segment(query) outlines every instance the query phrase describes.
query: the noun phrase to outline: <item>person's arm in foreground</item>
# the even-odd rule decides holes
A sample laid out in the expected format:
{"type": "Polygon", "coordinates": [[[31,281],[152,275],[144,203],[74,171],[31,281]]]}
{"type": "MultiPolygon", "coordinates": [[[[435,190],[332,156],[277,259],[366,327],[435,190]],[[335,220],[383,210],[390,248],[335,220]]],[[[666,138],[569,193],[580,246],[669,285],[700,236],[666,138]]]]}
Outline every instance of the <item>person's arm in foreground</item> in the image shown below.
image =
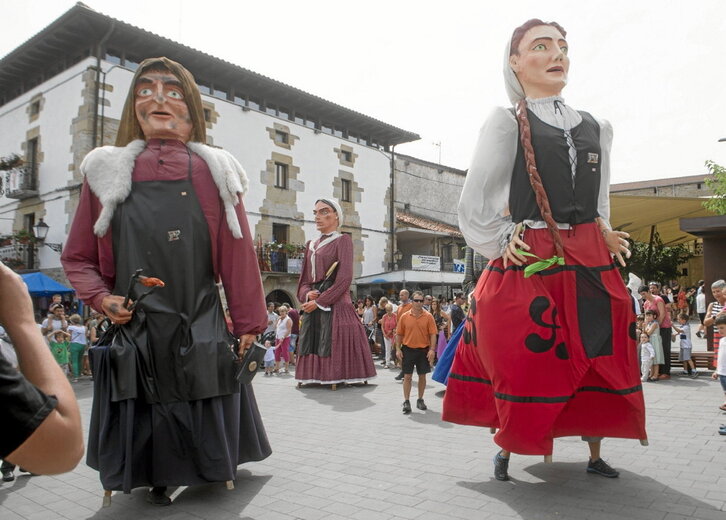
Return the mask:
{"type": "Polygon", "coordinates": [[[37,474],[55,474],[72,470],[79,462],[84,452],[80,414],[77,402],[71,386],[49,350],[34,320],[32,304],[26,286],[18,275],[0,262],[0,322],[4,323],[17,353],[20,371],[27,380],[47,395],[56,396],[57,406],[25,441],[4,459],[37,474]]]}

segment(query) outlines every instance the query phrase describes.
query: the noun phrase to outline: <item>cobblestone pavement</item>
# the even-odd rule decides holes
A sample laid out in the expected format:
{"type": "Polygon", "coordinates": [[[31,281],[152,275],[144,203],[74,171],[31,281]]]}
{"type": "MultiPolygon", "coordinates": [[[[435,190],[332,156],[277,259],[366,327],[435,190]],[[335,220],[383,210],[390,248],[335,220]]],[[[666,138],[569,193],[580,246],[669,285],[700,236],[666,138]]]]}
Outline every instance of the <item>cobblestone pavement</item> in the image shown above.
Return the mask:
{"type": "MultiPolygon", "coordinates": [[[[487,429],[460,426],[441,422],[443,386],[431,382],[426,390],[427,412],[414,411],[410,416],[401,415],[402,385],[392,379],[396,372],[379,367],[378,377],[366,385],[338,388],[312,386],[296,389],[293,375],[256,376],[254,386],[274,452],[266,461],[240,466],[234,491],[220,484],[174,489],[172,507],[155,508],[145,503],[145,490],[138,489],[128,495],[115,492],[111,507],[101,508],[101,489],[96,473],[82,463],[74,472],[54,477],[33,477],[17,472],[15,482],[0,484],[0,520],[105,519],[152,519],[185,520],[208,519],[310,520],[499,519],[642,519],[647,520],[726,519],[726,436],[718,436],[718,426],[726,421],[726,415],[717,409],[723,398],[719,384],[703,374],[696,380],[682,377],[645,385],[650,446],[642,448],[636,440],[605,439],[602,456],[622,472],[619,479],[607,479],[586,473],[587,446],[577,438],[556,440],[553,464],[544,464],[541,457],[514,456],[510,464],[511,482],[493,480],[491,459],[497,450],[487,429]]],[[[89,418],[92,382],[85,380],[75,385],[87,426],[89,418]]]]}

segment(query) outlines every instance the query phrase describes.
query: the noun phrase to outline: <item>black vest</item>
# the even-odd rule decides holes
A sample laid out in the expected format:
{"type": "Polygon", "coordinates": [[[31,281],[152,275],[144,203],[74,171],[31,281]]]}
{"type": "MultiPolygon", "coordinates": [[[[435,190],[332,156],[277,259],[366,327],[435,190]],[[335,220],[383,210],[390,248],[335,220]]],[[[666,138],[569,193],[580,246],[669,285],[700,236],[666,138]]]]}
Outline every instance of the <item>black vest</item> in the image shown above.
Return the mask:
{"type": "MultiPolygon", "coordinates": [[[[589,113],[580,111],[582,122],[571,129],[571,133],[577,153],[577,165],[574,186],[570,165],[567,142],[563,130],[543,122],[528,110],[535,161],[544,187],[548,197],[554,220],[561,223],[578,224],[592,221],[599,215],[597,210],[601,171],[600,126],[589,113]]],[[[543,220],[527,172],[521,141],[518,140],[517,154],[510,187],[509,206],[513,221],[517,223],[527,220],[543,220]]]]}

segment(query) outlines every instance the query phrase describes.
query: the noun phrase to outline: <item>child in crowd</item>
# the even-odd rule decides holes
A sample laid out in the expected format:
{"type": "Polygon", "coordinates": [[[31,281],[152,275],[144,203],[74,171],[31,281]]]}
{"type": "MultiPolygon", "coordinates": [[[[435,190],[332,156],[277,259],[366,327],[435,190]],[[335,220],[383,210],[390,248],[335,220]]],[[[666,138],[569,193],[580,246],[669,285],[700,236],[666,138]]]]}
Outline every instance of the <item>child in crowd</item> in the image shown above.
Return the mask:
{"type": "Polygon", "coordinates": [[[678,315],[677,320],[679,325],[673,325],[673,329],[677,332],[673,335],[674,339],[678,335],[680,339],[680,354],[679,359],[683,364],[684,372],[683,370],[682,375],[688,375],[694,378],[698,376],[698,372],[691,358],[692,344],[691,339],[690,327],[688,323],[689,317],[685,312],[678,315]]]}
{"type": "Polygon", "coordinates": [[[654,382],[658,381],[660,365],[664,364],[664,351],[660,335],[659,324],[657,320],[656,321],[657,312],[653,310],[649,310],[645,312],[644,326],[644,332],[649,336],[654,352],[654,357],[651,374],[651,377],[654,382]]]}
{"type": "Polygon", "coordinates": [[[653,347],[649,340],[649,335],[644,332],[640,334],[640,342],[639,349],[640,347],[641,370],[641,380],[644,382],[650,379],[651,372],[655,355],[653,347]]]}
{"type": "Polygon", "coordinates": [[[265,376],[271,376],[273,372],[276,363],[275,360],[275,347],[272,346],[270,340],[265,340],[264,345],[266,352],[264,358],[264,370],[265,376]]]}
{"type": "Polygon", "coordinates": [[[636,337],[640,337],[640,333],[644,332],[644,314],[638,314],[636,317],[636,337]]]}
{"type": "Polygon", "coordinates": [[[49,333],[47,337],[51,351],[56,361],[66,374],[67,376],[69,373],[69,342],[71,335],[63,330],[59,329],[49,333]]]}
{"type": "MultiPolygon", "coordinates": [[[[719,379],[725,395],[726,397],[726,314],[719,314],[715,319],[714,325],[716,326],[721,337],[719,344],[719,348],[716,369],[712,376],[714,380],[719,379]]],[[[719,408],[723,411],[726,411],[726,398],[724,402],[719,408]]],[[[726,435],[726,427],[722,426],[719,433],[726,435]]]]}

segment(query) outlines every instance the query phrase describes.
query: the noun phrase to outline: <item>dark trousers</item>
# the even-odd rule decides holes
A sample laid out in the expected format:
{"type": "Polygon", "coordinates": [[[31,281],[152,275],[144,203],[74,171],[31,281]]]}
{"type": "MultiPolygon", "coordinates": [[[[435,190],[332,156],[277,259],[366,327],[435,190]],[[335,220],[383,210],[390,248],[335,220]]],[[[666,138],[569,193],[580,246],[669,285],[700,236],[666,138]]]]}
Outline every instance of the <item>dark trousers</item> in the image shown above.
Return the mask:
{"type": "Polygon", "coordinates": [[[660,328],[660,334],[662,342],[664,358],[664,364],[660,365],[660,369],[659,370],[660,374],[665,374],[669,375],[671,371],[671,328],[660,328]]]}

